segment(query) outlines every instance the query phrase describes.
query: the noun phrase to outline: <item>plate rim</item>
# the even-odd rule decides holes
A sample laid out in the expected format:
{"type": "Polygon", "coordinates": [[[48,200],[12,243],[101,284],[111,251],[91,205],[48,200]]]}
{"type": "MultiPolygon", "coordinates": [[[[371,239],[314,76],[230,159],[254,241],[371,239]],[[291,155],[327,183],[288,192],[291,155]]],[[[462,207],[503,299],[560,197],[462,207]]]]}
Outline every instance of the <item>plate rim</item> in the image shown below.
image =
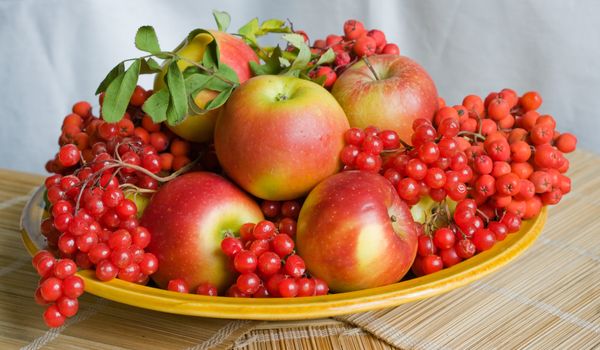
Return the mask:
{"type": "MultiPolygon", "coordinates": [[[[231,319],[268,320],[292,320],[321,318],[368,311],[391,307],[439,295],[471,283],[496,271],[519,256],[533,244],[542,231],[547,218],[547,207],[543,207],[539,215],[528,221],[523,221],[527,225],[517,232],[509,234],[505,240],[495,244],[493,248],[451,267],[442,270],[433,274],[402,281],[385,286],[351,292],[335,293],[322,296],[295,298],[235,298],[220,296],[205,296],[193,294],[184,294],[136,284],[116,279],[106,282],[97,281],[93,270],[81,270],[76,274],[85,280],[85,292],[110,300],[146,309],[184,315],[231,319]]],[[[33,256],[40,248],[32,239],[33,233],[28,232],[29,214],[37,207],[39,217],[33,220],[41,221],[43,210],[43,184],[35,192],[29,199],[22,212],[21,219],[21,236],[23,243],[29,254],[33,256]]]]}

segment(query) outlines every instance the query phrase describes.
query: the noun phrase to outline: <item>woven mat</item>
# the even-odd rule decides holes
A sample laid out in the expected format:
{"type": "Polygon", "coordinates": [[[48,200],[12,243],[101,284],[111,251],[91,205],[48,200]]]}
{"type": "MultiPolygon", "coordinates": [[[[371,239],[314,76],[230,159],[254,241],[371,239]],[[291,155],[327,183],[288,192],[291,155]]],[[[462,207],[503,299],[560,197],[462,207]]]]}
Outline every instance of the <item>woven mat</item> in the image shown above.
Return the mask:
{"type": "Polygon", "coordinates": [[[600,206],[600,157],[590,153],[579,151],[570,157],[574,190],[556,207],[551,208],[545,229],[535,244],[520,257],[499,271],[470,285],[440,296],[388,309],[327,319],[291,322],[265,322],[210,319],[167,314],[132,307],[88,295],[82,296],[80,313],[57,330],[47,330],[41,319],[42,308],[34,304],[32,298],[37,279],[19,237],[19,215],[30,191],[42,181],[39,176],[0,170],[0,348],[51,349],[382,349],[600,349],[600,206]]]}

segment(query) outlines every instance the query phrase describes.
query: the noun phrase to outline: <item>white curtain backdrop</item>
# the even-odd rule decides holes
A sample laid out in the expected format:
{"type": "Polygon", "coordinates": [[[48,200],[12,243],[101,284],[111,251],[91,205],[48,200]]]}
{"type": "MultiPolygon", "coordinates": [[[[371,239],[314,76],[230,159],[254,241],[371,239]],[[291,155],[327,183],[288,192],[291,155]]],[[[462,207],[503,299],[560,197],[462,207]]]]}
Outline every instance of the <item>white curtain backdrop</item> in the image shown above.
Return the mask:
{"type": "Polygon", "coordinates": [[[322,0],[282,1],[204,0],[0,0],[0,167],[40,173],[44,173],[44,163],[56,153],[60,124],[74,102],[81,100],[92,101],[97,111],[97,100],[93,93],[105,74],[120,60],[141,55],[132,44],[137,27],[147,24],[154,25],[163,48],[173,48],[192,28],[215,28],[211,9],[225,10],[233,16],[230,31],[235,31],[253,17],[290,19],[296,28],[305,30],[313,40],[331,33],[341,34],[343,22],[351,17],[363,21],[368,29],[382,29],[390,41],[397,43],[402,53],[418,61],[432,76],[442,97],[450,104],[459,104],[465,95],[475,93],[484,97],[488,92],[510,87],[521,93],[530,90],[538,90],[545,99],[540,111],[556,117],[559,130],[574,132],[580,139],[579,147],[600,153],[600,64],[600,1],[590,0],[466,0],[362,1],[322,0]]]}

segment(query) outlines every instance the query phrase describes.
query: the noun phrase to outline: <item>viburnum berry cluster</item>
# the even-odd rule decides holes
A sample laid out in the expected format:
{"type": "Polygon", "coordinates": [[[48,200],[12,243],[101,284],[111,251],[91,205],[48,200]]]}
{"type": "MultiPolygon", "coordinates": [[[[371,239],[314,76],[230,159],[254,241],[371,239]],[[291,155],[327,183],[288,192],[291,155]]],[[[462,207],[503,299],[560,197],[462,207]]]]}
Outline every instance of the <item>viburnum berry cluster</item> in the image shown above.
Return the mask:
{"type": "MultiPolygon", "coordinates": [[[[324,87],[328,89],[332,87],[339,75],[348,67],[361,58],[370,56],[374,54],[399,54],[400,50],[396,44],[388,42],[383,31],[376,29],[367,30],[362,22],[352,19],[346,21],[343,27],[344,35],[331,34],[324,39],[318,39],[314,41],[311,50],[313,54],[320,55],[324,53],[331,48],[335,54],[335,59],[330,65],[323,65],[311,72],[311,77],[316,78],[325,77],[324,87]]],[[[300,34],[304,35],[306,40],[309,40],[305,33],[301,32],[300,34]]]]}
{"type": "Polygon", "coordinates": [[[557,132],[554,117],[536,112],[543,100],[536,91],[526,93],[520,97],[510,88],[490,94],[484,99],[474,95],[466,96],[461,105],[447,106],[441,98],[440,107],[432,120],[418,118],[412,125],[413,133],[409,144],[387,130],[380,131],[375,127],[349,129],[344,136],[346,144],[340,155],[346,170],[355,169],[379,172],[395,186],[400,197],[410,205],[419,205],[425,196],[440,204],[433,207],[427,221],[417,226],[420,231],[417,256],[412,269],[416,275],[428,274],[453,265],[491,247],[511,233],[519,230],[522,219],[529,219],[538,215],[544,205],[555,205],[571,188],[571,180],[565,174],[569,167],[569,161],[563,154],[575,151],[577,140],[573,134],[557,132]]]}
{"type": "MultiPolygon", "coordinates": [[[[226,237],[222,242],[221,246],[222,250],[231,260],[235,270],[238,274],[235,284],[229,287],[226,296],[237,297],[301,297],[327,294],[329,289],[326,283],[320,279],[308,276],[304,260],[294,252],[295,243],[290,233],[278,230],[276,224],[271,221],[264,220],[257,223],[245,223],[240,229],[240,237],[226,237]]],[[[285,228],[286,224],[281,225],[282,220],[294,218],[285,218],[280,221],[280,226],[285,228]]]]}
{"type": "MultiPolygon", "coordinates": [[[[73,112],[65,117],[59,142],[60,150],[46,165],[47,170],[55,173],[45,180],[49,216],[42,221],[41,232],[46,237],[49,249],[63,259],[71,259],[80,269],[94,269],[98,280],[107,281],[116,278],[139,284],[147,284],[149,276],[158,270],[158,259],[152,253],[144,252],[151,239],[151,233],[138,222],[138,203],[143,203],[142,196],[147,192],[155,192],[162,183],[195,166],[191,159],[200,153],[196,146],[176,136],[161,124],[155,124],[140,108],[150,93],[138,86],[132,95],[129,107],[123,119],[116,123],[109,123],[93,115],[91,105],[87,102],[78,102],[73,107],[73,112]]],[[[203,157],[203,164],[212,163],[209,157],[203,157]]]]}
{"type": "Polygon", "coordinates": [[[64,324],[66,319],[75,315],[79,309],[78,297],[84,293],[84,283],[83,279],[75,275],[77,271],[77,266],[73,260],[69,259],[55,259],[53,254],[45,250],[41,250],[32,258],[32,264],[40,277],[38,287],[35,292],[35,299],[36,303],[43,306],[47,306],[43,316],[44,321],[48,327],[58,327],[64,324]]]}

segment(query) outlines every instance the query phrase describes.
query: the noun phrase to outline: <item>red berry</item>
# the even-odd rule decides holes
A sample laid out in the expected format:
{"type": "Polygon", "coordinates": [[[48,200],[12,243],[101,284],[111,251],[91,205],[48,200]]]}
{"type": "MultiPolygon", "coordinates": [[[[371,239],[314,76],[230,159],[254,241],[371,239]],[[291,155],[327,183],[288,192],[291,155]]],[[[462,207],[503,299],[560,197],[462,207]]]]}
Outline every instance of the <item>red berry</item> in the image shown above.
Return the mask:
{"type": "Polygon", "coordinates": [[[156,256],[154,254],[150,253],[144,253],[144,254],[141,261],[139,262],[140,272],[144,274],[149,276],[155,273],[158,269],[158,260],[156,256]]]}
{"type": "Polygon", "coordinates": [[[455,236],[453,232],[449,228],[443,227],[444,228],[439,228],[434,232],[433,239],[434,244],[440,249],[448,249],[455,245],[455,236]]]}
{"type": "Polygon", "coordinates": [[[296,255],[290,255],[286,260],[284,268],[287,274],[293,277],[298,278],[304,274],[306,270],[305,262],[300,256],[296,255]]]}
{"type": "MultiPolygon", "coordinates": [[[[344,24],[343,28],[346,39],[351,40],[355,40],[362,36],[362,35],[366,33],[366,31],[362,22],[355,20],[347,20],[344,24]]],[[[371,39],[375,44],[375,42],[371,37],[371,39]]]]}
{"type": "Polygon", "coordinates": [[[58,155],[58,160],[63,167],[70,167],[75,165],[81,160],[81,155],[79,150],[76,145],[72,144],[66,144],[60,148],[58,155]]]}
{"type": "Polygon", "coordinates": [[[281,260],[280,256],[273,252],[268,251],[263,253],[259,256],[258,261],[257,267],[262,276],[270,276],[276,273],[280,270],[281,266],[281,260]]]}
{"type": "Polygon", "coordinates": [[[49,277],[43,281],[40,285],[40,293],[43,299],[47,301],[55,301],[63,295],[63,281],[58,278],[54,277],[49,277]]]}
{"type": "Polygon", "coordinates": [[[64,295],[70,298],[77,298],[84,293],[84,282],[82,278],[78,276],[70,276],[65,278],[62,282],[63,294],[64,295]]]}
{"type": "Polygon", "coordinates": [[[398,46],[396,44],[392,43],[387,43],[382,49],[381,53],[384,54],[389,54],[398,55],[400,54],[400,50],[398,46]]]}
{"type": "Polygon", "coordinates": [[[429,255],[424,257],[420,257],[418,258],[422,261],[422,265],[421,267],[424,274],[426,275],[439,271],[443,268],[443,262],[440,256],[436,255],[429,255]]]}
{"type": "Polygon", "coordinates": [[[291,200],[293,201],[286,201],[282,203],[281,210],[281,215],[286,218],[298,219],[296,218],[298,218],[301,206],[299,202],[297,201],[291,200]]]}
{"type": "Polygon", "coordinates": [[[168,282],[167,290],[182,293],[189,293],[189,288],[186,282],[182,279],[173,279],[168,282]]]}
{"type": "Polygon", "coordinates": [[[225,237],[221,243],[221,249],[226,256],[232,257],[236,254],[243,249],[243,247],[242,242],[238,239],[234,237],[225,237]]]}
{"type": "Polygon", "coordinates": [[[370,56],[376,53],[377,47],[376,41],[372,37],[366,36],[362,36],[357,39],[353,47],[353,52],[359,57],[370,56]]]}
{"type": "Polygon", "coordinates": [[[236,270],[240,273],[253,272],[256,270],[257,264],[257,259],[254,253],[248,250],[242,250],[234,256],[234,266],[236,270]]]}
{"type": "Polygon", "coordinates": [[[77,266],[73,260],[69,259],[60,259],[54,266],[53,270],[54,276],[60,279],[65,279],[65,278],[75,274],[77,271],[77,266]]]}
{"type": "Polygon", "coordinates": [[[471,257],[475,254],[476,250],[476,248],[472,241],[468,239],[462,239],[457,242],[455,248],[456,252],[458,256],[464,259],[467,259],[471,257]]]}
{"type": "Polygon", "coordinates": [[[74,316],[77,312],[79,308],[79,304],[77,299],[75,298],[71,298],[65,297],[63,296],[57,300],[56,305],[57,308],[60,313],[61,314],[66,317],[70,317],[74,316]]]}
{"type": "Polygon", "coordinates": [[[312,279],[305,277],[303,277],[296,280],[296,284],[298,285],[298,291],[297,296],[300,297],[309,296],[313,296],[315,292],[315,281],[312,279]]]}
{"type": "Polygon", "coordinates": [[[327,284],[324,280],[314,277],[313,278],[313,279],[315,283],[315,296],[324,295],[328,294],[329,290],[329,288],[327,284]]]}
{"type": "Polygon", "coordinates": [[[283,234],[277,234],[273,239],[272,243],[273,251],[282,258],[292,253],[294,249],[294,241],[289,235],[281,233],[283,234]]]}
{"type": "Polygon", "coordinates": [[[205,282],[199,284],[196,290],[196,294],[200,295],[213,296],[217,296],[218,294],[217,288],[213,285],[207,282],[205,282]]]}
{"type": "Polygon", "coordinates": [[[281,297],[293,297],[297,296],[299,289],[297,284],[294,279],[290,278],[285,278],[279,282],[278,290],[281,297]]]}
{"type": "Polygon", "coordinates": [[[104,281],[108,281],[116,277],[119,271],[118,267],[113,264],[110,259],[106,259],[99,262],[96,266],[96,276],[99,280],[104,281]]]}
{"type": "Polygon", "coordinates": [[[46,325],[51,328],[55,328],[63,325],[66,319],[64,315],[62,315],[55,304],[52,304],[47,308],[43,314],[43,319],[46,325]]]}
{"type": "Polygon", "coordinates": [[[258,222],[254,227],[253,231],[253,235],[254,239],[258,240],[267,239],[271,238],[276,232],[276,228],[275,224],[270,221],[265,220],[258,222]]]}
{"type": "Polygon", "coordinates": [[[261,280],[256,274],[251,272],[247,272],[240,275],[237,279],[236,284],[238,288],[242,293],[249,294],[254,294],[259,288],[261,284],[261,280]]]}

